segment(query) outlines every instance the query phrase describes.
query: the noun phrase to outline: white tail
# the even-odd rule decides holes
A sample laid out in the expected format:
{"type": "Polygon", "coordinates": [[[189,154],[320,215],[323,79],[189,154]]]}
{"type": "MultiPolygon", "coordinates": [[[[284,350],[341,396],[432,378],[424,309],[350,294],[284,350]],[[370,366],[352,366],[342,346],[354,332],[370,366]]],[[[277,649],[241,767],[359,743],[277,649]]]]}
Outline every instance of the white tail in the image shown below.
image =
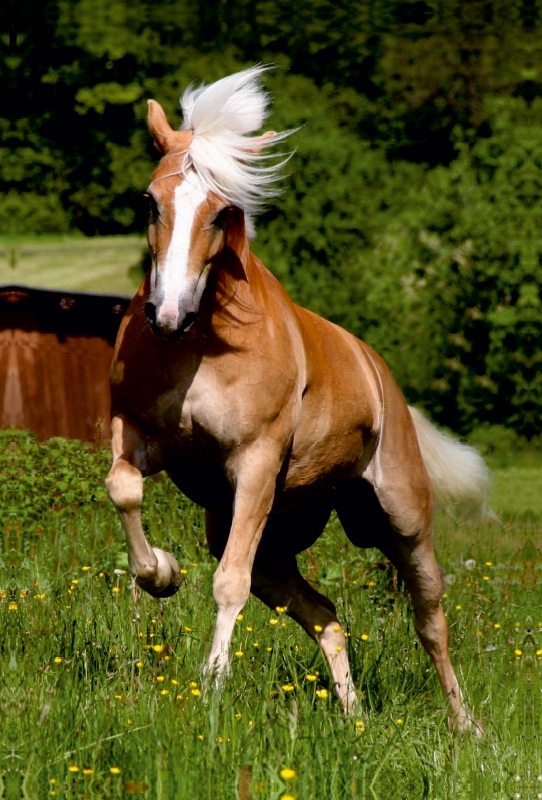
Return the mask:
{"type": "Polygon", "coordinates": [[[433,487],[437,504],[442,507],[457,510],[461,516],[472,521],[478,521],[486,519],[488,515],[488,499],[490,487],[489,470],[479,453],[472,447],[439,430],[427,420],[421,412],[409,406],[409,410],[415,427],[423,460],[433,487]]]}

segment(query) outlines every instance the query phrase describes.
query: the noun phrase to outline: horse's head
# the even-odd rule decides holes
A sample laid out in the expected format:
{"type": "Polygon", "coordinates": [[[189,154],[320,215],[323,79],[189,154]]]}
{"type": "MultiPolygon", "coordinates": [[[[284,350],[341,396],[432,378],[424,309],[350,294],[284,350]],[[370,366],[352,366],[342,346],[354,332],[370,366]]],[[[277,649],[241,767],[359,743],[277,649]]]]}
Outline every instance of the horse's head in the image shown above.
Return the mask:
{"type": "Polygon", "coordinates": [[[151,207],[148,237],[152,260],[150,291],[145,308],[153,331],[164,338],[176,338],[189,329],[196,318],[211,269],[230,240],[245,240],[244,217],[256,212],[264,200],[277,193],[271,185],[279,175],[281,164],[262,165],[263,149],[288,135],[269,132],[257,137],[247,135],[261,126],[266,114],[267,97],[257,82],[264,68],[258,67],[226,78],[208,87],[187,90],[182,99],[184,118],[183,130],[176,131],[171,128],[162,107],[155,101],[149,101],[148,125],[162,158],[153,175],[148,191],[151,207]]]}
{"type": "Polygon", "coordinates": [[[226,226],[230,205],[206,187],[193,167],[185,168],[187,152],[193,137],[192,131],[175,131],[169,126],[164,111],[158,103],[149,100],[148,124],[156,144],[162,155],[162,160],[153,175],[147,192],[150,203],[150,216],[148,239],[152,260],[151,289],[145,308],[147,316],[155,333],[166,338],[178,337],[191,326],[195,319],[213,260],[224,246],[226,226]]]}

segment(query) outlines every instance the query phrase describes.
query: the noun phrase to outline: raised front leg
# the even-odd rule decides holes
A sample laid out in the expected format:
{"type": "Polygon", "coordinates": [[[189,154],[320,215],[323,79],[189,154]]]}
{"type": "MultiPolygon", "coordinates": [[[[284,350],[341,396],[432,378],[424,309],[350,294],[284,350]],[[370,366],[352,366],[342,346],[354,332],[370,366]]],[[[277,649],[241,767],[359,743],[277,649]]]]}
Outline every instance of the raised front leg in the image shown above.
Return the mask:
{"type": "Polygon", "coordinates": [[[229,648],[236,619],[247,602],[250,593],[252,568],[260,539],[273,503],[277,475],[281,464],[277,455],[253,446],[249,451],[245,451],[235,466],[237,471],[232,524],[224,551],[214,576],[213,593],[217,608],[217,617],[214,636],[205,671],[207,675],[213,675],[218,683],[221,677],[229,668],[229,648]]]}
{"type": "Polygon", "coordinates": [[[172,595],[178,590],[180,583],[180,571],[174,556],[160,549],[151,547],[144,534],[141,521],[141,506],[143,498],[143,477],[147,474],[152,474],[161,468],[156,464],[149,463],[146,443],[140,433],[121,416],[115,416],[112,421],[112,440],[113,462],[111,469],[106,479],[106,485],[109,495],[119,514],[127,539],[129,551],[129,568],[139,586],[154,597],[167,597],[172,595]]]}

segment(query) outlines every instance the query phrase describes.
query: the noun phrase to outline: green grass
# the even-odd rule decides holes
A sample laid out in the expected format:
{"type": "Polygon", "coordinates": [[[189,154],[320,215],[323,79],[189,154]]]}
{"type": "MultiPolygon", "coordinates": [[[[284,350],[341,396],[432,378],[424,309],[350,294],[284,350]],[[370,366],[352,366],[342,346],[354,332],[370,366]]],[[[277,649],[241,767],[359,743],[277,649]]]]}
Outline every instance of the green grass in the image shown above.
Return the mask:
{"type": "Polygon", "coordinates": [[[141,280],[142,273],[139,266],[146,249],[146,239],[140,236],[120,236],[86,237],[74,235],[0,237],[0,284],[21,284],[29,286],[101,293],[133,295],[141,280]]]}
{"type": "MultiPolygon", "coordinates": [[[[146,480],[144,524],[151,541],[173,551],[184,571],[181,589],[174,598],[158,601],[144,595],[134,606],[122,532],[98,478],[107,471],[108,454],[59,440],[40,445],[24,434],[0,434],[0,512],[4,535],[0,611],[3,626],[2,777],[5,798],[163,798],[257,799],[340,800],[347,798],[503,798],[536,796],[541,788],[540,687],[542,611],[537,583],[541,512],[539,494],[526,513],[520,500],[525,478],[512,469],[498,473],[492,504],[500,519],[480,528],[467,528],[442,513],[437,519],[435,546],[447,582],[443,602],[451,628],[453,661],[475,715],[484,723],[484,738],[458,740],[448,731],[444,704],[434,672],[415,635],[409,601],[379,550],[356,551],[333,519],[319,542],[301,558],[303,573],[336,603],[349,633],[348,644],[355,682],[362,696],[364,732],[340,713],[320,651],[293,622],[250,599],[235,630],[233,673],[222,697],[201,694],[201,671],[213,630],[212,576],[215,566],[204,544],[203,515],[165,480],[146,480]],[[284,766],[294,769],[297,776],[288,782],[279,776],[284,766]],[[315,696],[322,687],[330,692],[326,699],[315,696]],[[465,568],[468,558],[477,561],[474,569],[465,568]]],[[[536,487],[540,472],[527,477],[536,487]]]]}

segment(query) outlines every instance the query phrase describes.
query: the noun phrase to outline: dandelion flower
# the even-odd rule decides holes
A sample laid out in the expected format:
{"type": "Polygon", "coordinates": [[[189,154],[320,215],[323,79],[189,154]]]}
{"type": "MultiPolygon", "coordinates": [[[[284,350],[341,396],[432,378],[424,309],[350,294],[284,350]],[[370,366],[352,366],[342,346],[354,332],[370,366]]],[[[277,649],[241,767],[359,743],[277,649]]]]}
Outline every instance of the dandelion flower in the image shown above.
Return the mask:
{"type": "Polygon", "coordinates": [[[176,696],[176,699],[179,700],[183,700],[184,698],[185,697],[181,694],[180,694],[176,696]]]}
{"type": "Polygon", "coordinates": [[[55,664],[61,664],[63,660],[61,657],[55,657],[53,660],[55,664]]]}
{"type": "Polygon", "coordinates": [[[79,767],[76,765],[71,765],[68,767],[68,771],[72,773],[76,773],[79,771],[79,767]]]}
{"type": "Polygon", "coordinates": [[[140,669],[144,666],[143,663],[144,662],[139,661],[134,665],[139,669],[140,669]]]}
{"type": "Polygon", "coordinates": [[[165,677],[161,675],[159,675],[156,677],[156,681],[159,683],[163,682],[165,679],[165,677]]]}
{"type": "Polygon", "coordinates": [[[542,655],[542,649],[538,649],[536,652],[537,657],[542,655]]]}
{"type": "Polygon", "coordinates": [[[250,626],[247,626],[246,629],[247,632],[252,632],[253,630],[254,629],[250,626]]]}
{"type": "Polygon", "coordinates": [[[286,692],[290,692],[294,690],[294,686],[291,684],[286,684],[281,686],[282,690],[286,692]]]}
{"type": "Polygon", "coordinates": [[[175,679],[171,679],[171,683],[174,685],[178,685],[179,683],[179,681],[175,679]]]}
{"type": "Polygon", "coordinates": [[[160,645],[156,644],[158,645],[153,645],[152,648],[154,651],[158,653],[162,652],[165,648],[163,645],[160,645]]]}
{"type": "Polygon", "coordinates": [[[288,768],[283,768],[279,773],[281,778],[285,780],[291,780],[296,777],[296,773],[293,769],[286,767],[288,768]]]}
{"type": "Polygon", "coordinates": [[[317,676],[312,674],[307,674],[306,676],[306,680],[310,682],[313,682],[317,680],[317,676]]]}
{"type": "Polygon", "coordinates": [[[189,687],[193,689],[193,688],[197,688],[198,684],[196,683],[198,682],[192,681],[189,683],[189,687]]]}
{"type": "Polygon", "coordinates": [[[94,769],[90,768],[84,768],[83,770],[83,774],[86,776],[91,775],[94,773],[94,769]]]}
{"type": "Polygon", "coordinates": [[[253,644],[253,648],[254,647],[258,648],[259,647],[259,643],[258,642],[254,642],[253,644]]]}
{"type": "Polygon", "coordinates": [[[236,651],[235,654],[236,657],[240,658],[244,656],[244,652],[242,651],[236,651]]]}
{"type": "Polygon", "coordinates": [[[368,641],[369,638],[368,634],[363,633],[360,637],[362,641],[368,641]]]}
{"type": "Polygon", "coordinates": [[[191,694],[196,697],[200,696],[201,694],[201,690],[199,689],[191,689],[191,694]]]}
{"type": "Polygon", "coordinates": [[[243,620],[243,614],[239,614],[236,619],[237,619],[238,623],[239,622],[243,620]]]}
{"type": "Polygon", "coordinates": [[[112,775],[117,775],[121,774],[121,770],[120,768],[116,766],[112,766],[109,770],[112,775]]]}
{"type": "Polygon", "coordinates": [[[169,690],[164,688],[160,692],[161,695],[167,695],[169,694],[169,690]]]}
{"type": "Polygon", "coordinates": [[[113,587],[112,589],[112,593],[115,594],[119,594],[121,592],[121,588],[119,587],[113,587]]]}
{"type": "Polygon", "coordinates": [[[324,688],[317,690],[316,693],[317,697],[321,699],[326,699],[328,696],[328,691],[324,688]]]}
{"type": "Polygon", "coordinates": [[[521,656],[522,654],[522,650],[520,649],[516,649],[515,648],[514,653],[517,656],[521,656]]]}

